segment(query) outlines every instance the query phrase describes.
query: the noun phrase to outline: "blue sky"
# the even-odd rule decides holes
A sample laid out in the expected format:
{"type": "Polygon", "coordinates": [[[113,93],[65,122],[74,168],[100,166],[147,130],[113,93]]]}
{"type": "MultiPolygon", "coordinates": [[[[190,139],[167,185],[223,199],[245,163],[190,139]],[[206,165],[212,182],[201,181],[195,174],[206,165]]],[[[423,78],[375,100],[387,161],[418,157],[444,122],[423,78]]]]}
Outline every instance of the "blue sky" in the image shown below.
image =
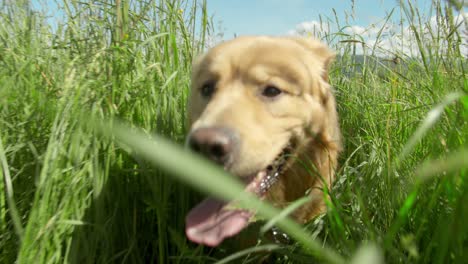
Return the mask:
{"type": "MultiPolygon", "coordinates": [[[[388,53],[392,54],[397,53],[417,57],[420,51],[412,31],[405,22],[401,25],[401,21],[405,16],[400,14],[399,0],[207,0],[208,6],[208,13],[213,16],[215,24],[215,35],[211,35],[207,42],[212,46],[220,41],[230,39],[237,35],[286,35],[290,34],[308,36],[313,36],[323,39],[325,35],[337,36],[332,33],[341,32],[347,34],[352,38],[361,40],[363,44],[357,46],[357,53],[363,53],[365,49],[370,50],[374,48],[384,56],[388,53]],[[393,8],[395,10],[391,20],[384,24],[383,20],[393,8]],[[320,17],[331,27],[325,29],[320,27],[320,17]],[[341,28],[335,23],[334,10],[340,24],[341,28]],[[218,33],[223,33],[221,37],[218,33]]],[[[422,17],[424,24],[424,34],[436,31],[444,19],[436,20],[431,0],[410,0],[422,17]]],[[[57,11],[56,0],[33,0],[33,5],[37,8],[45,8],[55,19],[59,18],[62,11],[57,11]]],[[[465,8],[465,19],[455,11],[453,23],[460,24],[460,29],[468,28],[463,22],[468,21],[468,8],[465,8]]],[[[462,54],[468,58],[468,32],[461,30],[462,54]]],[[[447,45],[443,39],[436,45],[443,47],[447,45]]],[[[408,0],[401,0],[407,4],[408,0]]]]}
{"type": "MultiPolygon", "coordinates": [[[[216,22],[221,24],[221,29],[224,33],[226,38],[232,38],[234,34],[240,35],[251,34],[283,35],[294,29],[297,24],[307,21],[318,21],[320,15],[323,17],[333,18],[334,14],[332,9],[335,9],[340,21],[343,23],[348,16],[349,24],[367,27],[369,24],[377,22],[383,18],[393,8],[398,6],[399,0],[354,0],[354,11],[352,8],[352,0],[208,0],[208,5],[209,13],[213,14],[216,22]],[[350,17],[354,13],[354,19],[350,17]]],[[[431,0],[420,0],[415,5],[425,13],[430,8],[431,0]]]]}

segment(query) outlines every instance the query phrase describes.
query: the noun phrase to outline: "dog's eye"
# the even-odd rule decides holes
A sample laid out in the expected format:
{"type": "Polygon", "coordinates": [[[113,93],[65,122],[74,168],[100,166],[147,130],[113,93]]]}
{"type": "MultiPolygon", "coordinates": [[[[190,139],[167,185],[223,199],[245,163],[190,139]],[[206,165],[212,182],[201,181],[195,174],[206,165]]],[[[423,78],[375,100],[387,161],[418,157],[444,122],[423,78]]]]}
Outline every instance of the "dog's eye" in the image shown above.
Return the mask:
{"type": "Polygon", "coordinates": [[[270,85],[268,85],[263,89],[262,94],[263,96],[272,98],[277,96],[281,94],[283,92],[280,89],[274,86],[270,85]]]}
{"type": "Polygon", "coordinates": [[[215,82],[206,82],[201,88],[200,92],[203,97],[208,98],[212,96],[212,95],[215,91],[215,82]]]}

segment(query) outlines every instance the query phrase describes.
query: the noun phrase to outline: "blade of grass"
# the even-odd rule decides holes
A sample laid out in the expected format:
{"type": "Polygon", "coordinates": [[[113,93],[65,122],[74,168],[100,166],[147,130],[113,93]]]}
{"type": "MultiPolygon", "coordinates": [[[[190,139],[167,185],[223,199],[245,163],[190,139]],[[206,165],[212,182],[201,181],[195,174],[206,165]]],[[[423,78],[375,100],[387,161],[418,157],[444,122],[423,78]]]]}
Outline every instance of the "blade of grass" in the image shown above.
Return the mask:
{"type": "Polygon", "coordinates": [[[361,246],[357,251],[355,255],[351,260],[350,264],[383,264],[384,260],[383,255],[379,247],[378,247],[374,244],[368,244],[361,246]]]}
{"type": "MultiPolygon", "coordinates": [[[[159,168],[171,173],[171,175],[199,190],[221,198],[238,201],[242,207],[252,209],[267,218],[274,218],[281,211],[261,201],[252,194],[245,192],[242,184],[237,180],[230,176],[224,171],[210,162],[198,156],[196,156],[176,144],[172,143],[157,135],[150,137],[137,130],[128,128],[116,121],[111,124],[104,124],[96,123],[96,125],[105,135],[114,136],[120,143],[129,147],[140,156],[146,159],[159,168]]],[[[329,248],[322,246],[321,242],[311,239],[311,235],[307,232],[300,225],[288,218],[278,219],[277,226],[294,238],[307,250],[316,257],[328,263],[344,263],[343,258],[329,248]]]]}
{"type": "Polygon", "coordinates": [[[284,218],[287,217],[297,209],[306,203],[310,202],[313,199],[309,196],[306,196],[295,201],[285,208],[277,215],[272,218],[268,221],[261,227],[260,231],[262,234],[266,232],[271,228],[279,221],[284,218]]]}
{"type": "Polygon", "coordinates": [[[217,264],[222,264],[229,263],[234,260],[253,253],[265,251],[269,251],[270,252],[281,248],[279,245],[271,244],[267,245],[263,245],[254,247],[239,251],[231,255],[216,262],[214,263],[217,264]]]}
{"type": "Polygon", "coordinates": [[[446,107],[459,99],[463,97],[464,94],[460,92],[455,92],[447,95],[443,100],[443,101],[430,110],[425,118],[417,129],[407,142],[396,161],[401,161],[410,154],[412,150],[415,146],[426,134],[434,125],[439,119],[443,113],[445,108],[446,107]]]}
{"type": "Polygon", "coordinates": [[[426,161],[416,169],[416,179],[422,183],[427,181],[433,178],[438,175],[447,174],[463,169],[468,169],[468,149],[465,148],[452,153],[447,157],[442,159],[426,161]]]}
{"type": "Polygon", "coordinates": [[[18,238],[20,242],[23,240],[24,230],[21,223],[21,219],[14,199],[14,193],[12,181],[8,167],[8,163],[5,155],[5,151],[3,147],[2,139],[0,136],[0,172],[2,175],[6,197],[7,202],[11,218],[18,238]]]}

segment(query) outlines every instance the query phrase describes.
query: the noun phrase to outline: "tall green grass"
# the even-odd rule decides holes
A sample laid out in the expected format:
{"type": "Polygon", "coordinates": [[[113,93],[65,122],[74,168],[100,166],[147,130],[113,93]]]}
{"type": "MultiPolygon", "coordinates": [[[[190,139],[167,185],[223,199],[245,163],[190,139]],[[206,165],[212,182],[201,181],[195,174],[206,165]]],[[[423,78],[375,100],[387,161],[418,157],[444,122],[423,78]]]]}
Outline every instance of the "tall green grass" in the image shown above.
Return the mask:
{"type": "MultiPolygon", "coordinates": [[[[468,123],[468,89],[466,56],[461,50],[463,31],[455,24],[442,21],[457,14],[448,4],[434,1],[432,11],[439,22],[437,29],[409,2],[402,3],[400,12],[390,13],[383,23],[398,20],[408,21],[419,51],[413,58],[398,52],[390,53],[364,45],[361,36],[347,34],[342,21],[323,19],[324,28],[339,25],[339,30],[320,37],[341,53],[331,72],[331,80],[336,92],[345,146],[329,204],[329,212],[307,224],[307,237],[301,237],[291,223],[281,220],[277,224],[299,242],[288,245],[275,245],[260,234],[258,247],[243,250],[226,245],[216,249],[210,249],[187,242],[184,233],[184,215],[202,196],[172,175],[187,176],[186,169],[192,169],[198,187],[210,192],[203,173],[211,171],[210,166],[192,160],[189,155],[178,154],[177,149],[158,136],[154,142],[149,136],[156,133],[179,143],[183,141],[185,133],[185,110],[192,58],[205,49],[207,37],[213,34],[210,18],[204,1],[167,0],[163,1],[56,1],[57,10],[47,10],[47,2],[0,1],[0,156],[0,263],[199,263],[213,262],[222,258],[249,263],[269,255],[270,261],[281,263],[309,263],[320,260],[338,263],[344,259],[357,263],[463,263],[467,257],[468,228],[463,223],[468,216],[467,155],[468,123]],[[363,45],[364,57],[355,56],[356,45],[363,45]],[[114,125],[114,118],[122,120],[127,126],[114,125]],[[99,126],[89,120],[105,120],[99,126]],[[385,61],[398,56],[398,63],[385,61]],[[444,40],[450,45],[433,45],[444,40]],[[327,250],[319,252],[322,244],[327,250]]],[[[214,171],[210,177],[223,177],[214,171]]]]}

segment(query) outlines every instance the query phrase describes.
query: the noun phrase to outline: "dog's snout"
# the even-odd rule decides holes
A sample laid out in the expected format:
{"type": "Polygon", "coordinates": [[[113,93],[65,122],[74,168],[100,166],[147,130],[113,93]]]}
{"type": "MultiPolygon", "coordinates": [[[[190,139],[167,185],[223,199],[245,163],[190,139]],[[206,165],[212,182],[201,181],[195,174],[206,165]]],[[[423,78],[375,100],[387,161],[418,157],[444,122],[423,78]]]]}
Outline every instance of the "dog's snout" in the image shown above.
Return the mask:
{"type": "Polygon", "coordinates": [[[192,132],[189,137],[188,142],[190,148],[194,151],[202,154],[209,158],[217,163],[222,165],[227,163],[232,157],[234,148],[236,143],[234,134],[231,130],[224,128],[208,127],[210,128],[200,128],[192,132]]]}

